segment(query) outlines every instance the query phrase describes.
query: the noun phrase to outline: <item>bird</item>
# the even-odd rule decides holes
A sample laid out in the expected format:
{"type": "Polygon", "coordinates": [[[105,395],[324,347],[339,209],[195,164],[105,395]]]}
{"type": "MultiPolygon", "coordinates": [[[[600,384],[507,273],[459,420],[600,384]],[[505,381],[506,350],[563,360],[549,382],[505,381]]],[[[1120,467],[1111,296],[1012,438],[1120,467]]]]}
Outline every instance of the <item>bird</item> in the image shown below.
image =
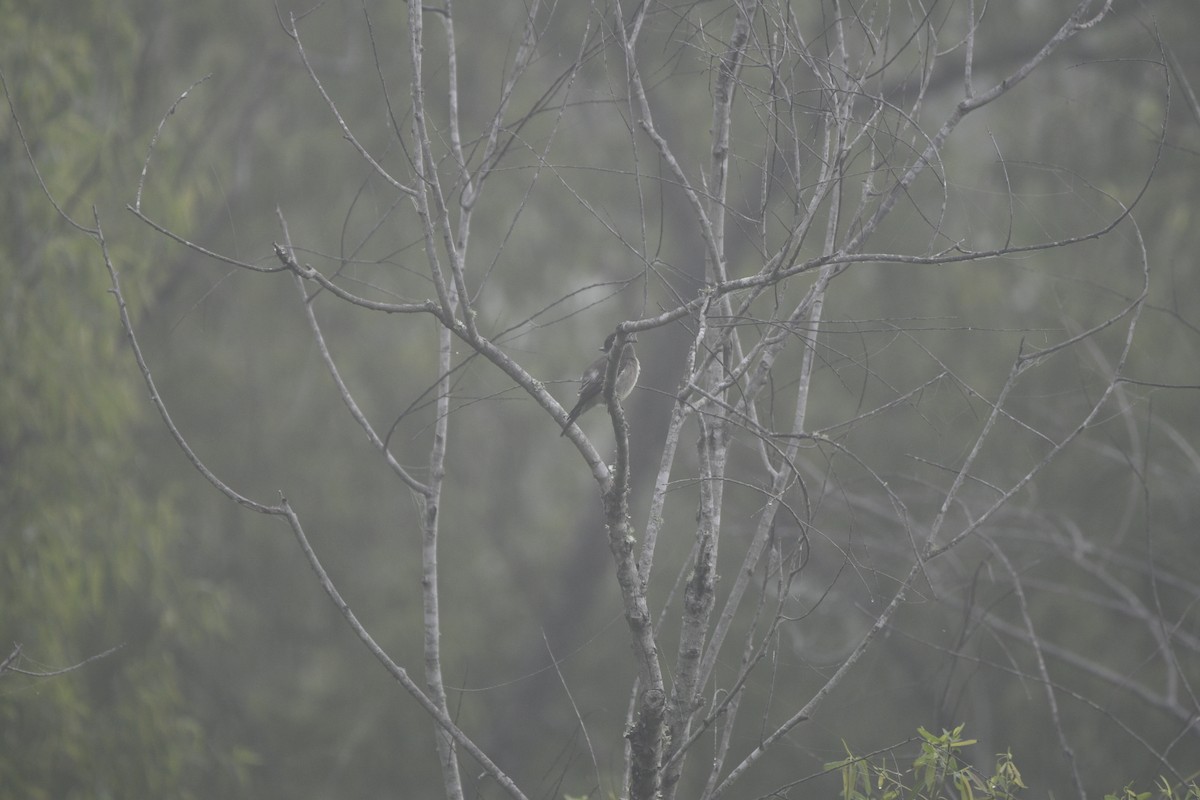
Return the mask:
{"type": "MultiPolygon", "coordinates": [[[[603,392],[606,372],[616,337],[615,331],[607,336],[601,349],[603,354],[595,359],[583,373],[578,394],[578,401],[569,414],[560,435],[564,435],[574,421],[584,413],[604,401],[603,392]]],[[[631,334],[626,338],[621,351],[615,379],[614,394],[618,400],[624,400],[632,391],[637,382],[640,371],[640,364],[633,346],[637,336],[631,334]]]]}

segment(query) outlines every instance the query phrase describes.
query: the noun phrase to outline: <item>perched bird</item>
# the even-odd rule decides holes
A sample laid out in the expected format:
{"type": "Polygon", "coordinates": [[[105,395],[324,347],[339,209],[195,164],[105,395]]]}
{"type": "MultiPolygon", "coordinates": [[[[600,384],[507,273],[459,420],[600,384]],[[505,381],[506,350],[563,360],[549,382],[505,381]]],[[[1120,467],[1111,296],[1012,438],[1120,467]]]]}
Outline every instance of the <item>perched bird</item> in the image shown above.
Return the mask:
{"type": "MultiPolygon", "coordinates": [[[[595,406],[602,403],[605,375],[616,337],[616,333],[609,333],[601,349],[604,354],[595,359],[584,372],[581,378],[578,401],[569,414],[560,436],[565,434],[567,430],[578,417],[595,406]]],[[[632,391],[637,382],[640,371],[640,364],[633,347],[636,337],[631,334],[626,338],[621,351],[615,379],[614,394],[618,400],[624,400],[632,391]]]]}

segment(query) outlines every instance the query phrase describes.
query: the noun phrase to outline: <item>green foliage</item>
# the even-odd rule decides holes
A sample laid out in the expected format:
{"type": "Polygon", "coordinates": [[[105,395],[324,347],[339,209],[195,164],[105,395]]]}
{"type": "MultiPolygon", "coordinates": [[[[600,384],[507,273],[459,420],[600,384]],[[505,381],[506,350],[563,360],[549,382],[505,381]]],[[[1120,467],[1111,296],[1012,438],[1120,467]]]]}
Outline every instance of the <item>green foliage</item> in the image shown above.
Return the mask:
{"type": "Polygon", "coordinates": [[[883,760],[873,761],[869,758],[856,756],[846,747],[848,758],[825,765],[826,770],[840,772],[842,786],[841,795],[844,800],[890,800],[913,797],[923,800],[1010,800],[1018,795],[1016,790],[1026,788],[1009,752],[998,754],[993,774],[987,775],[963,759],[962,750],[975,744],[976,740],[962,738],[963,724],[936,736],[922,727],[918,728],[920,750],[908,771],[902,771],[883,760]]]}
{"type": "MultiPolygon", "coordinates": [[[[857,756],[843,743],[848,757],[825,765],[825,771],[840,773],[842,800],[895,800],[899,798],[915,798],[919,800],[1015,800],[1019,790],[1027,788],[1009,750],[997,755],[995,765],[990,775],[965,760],[963,750],[975,744],[976,740],[962,738],[964,725],[936,735],[921,727],[917,729],[920,750],[908,770],[904,770],[882,758],[874,760],[866,756],[857,756]]],[[[1105,800],[1200,800],[1200,787],[1194,781],[1176,788],[1161,777],[1156,785],[1157,791],[1139,791],[1128,785],[1119,793],[1105,794],[1105,800]]]]}
{"type": "Polygon", "coordinates": [[[1178,787],[1172,785],[1161,776],[1156,783],[1157,793],[1148,791],[1140,792],[1130,785],[1125,786],[1120,793],[1109,793],[1104,796],[1105,800],[1200,800],[1200,786],[1194,780],[1178,787]]]}
{"type": "MultiPolygon", "coordinates": [[[[209,645],[223,630],[227,611],[221,592],[188,579],[179,553],[184,529],[169,487],[139,464],[138,450],[145,420],[144,390],[123,346],[95,243],[66,224],[39,187],[7,106],[0,127],[0,146],[12,176],[0,188],[6,213],[0,224],[0,547],[0,660],[21,644],[21,656],[11,665],[28,673],[54,672],[117,646],[116,652],[71,671],[47,677],[7,671],[0,679],[0,783],[7,796],[34,798],[189,797],[220,751],[205,741],[200,720],[188,710],[180,664],[186,651],[209,645]]],[[[125,182],[118,166],[133,114],[135,59],[143,44],[131,8],[107,3],[48,2],[37,4],[0,3],[0,60],[12,101],[42,179],[62,208],[82,224],[92,225],[91,208],[114,179],[125,182]]],[[[120,249],[121,268],[138,277],[149,271],[151,254],[120,249]]],[[[140,301],[150,298],[156,283],[141,280],[140,301]]]]}

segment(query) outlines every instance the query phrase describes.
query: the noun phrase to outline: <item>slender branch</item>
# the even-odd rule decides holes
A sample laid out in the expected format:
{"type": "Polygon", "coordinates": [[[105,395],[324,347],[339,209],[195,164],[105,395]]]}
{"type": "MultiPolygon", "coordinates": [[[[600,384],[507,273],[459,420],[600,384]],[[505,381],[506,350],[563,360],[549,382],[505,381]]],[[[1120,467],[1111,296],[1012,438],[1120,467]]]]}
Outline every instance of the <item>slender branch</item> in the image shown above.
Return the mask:
{"type": "Polygon", "coordinates": [[[384,667],[438,724],[440,728],[477,761],[484,770],[513,800],[526,800],[525,796],[509,776],[494,763],[452,720],[442,704],[435,703],[412,679],[404,668],[396,664],[361,624],[330,578],[309,542],[299,519],[286,499],[281,497],[280,509],[318,581],[358,638],[384,667]]]}
{"type": "MultiPolygon", "coordinates": [[[[398,191],[411,197],[416,196],[417,190],[396,179],[379,163],[359,141],[343,118],[336,104],[328,94],[309,61],[298,31],[295,14],[289,15],[289,24],[285,29],[289,37],[293,39],[302,62],[308,74],[342,131],[344,136],[364,160],[380,177],[398,191]]],[[[276,15],[282,14],[276,2],[276,15]]]]}
{"type": "MultiPolygon", "coordinates": [[[[299,270],[294,270],[295,281],[308,324],[319,352],[343,402],[354,419],[364,431],[372,445],[381,452],[388,466],[411,489],[423,497],[433,491],[414,477],[397,461],[355,400],[328,348],[323,331],[317,319],[311,298],[306,294],[304,279],[299,270]]],[[[294,251],[282,212],[277,206],[276,213],[283,231],[284,247],[275,246],[284,264],[296,264],[294,251]]]]}
{"type": "Polygon", "coordinates": [[[426,112],[423,54],[424,47],[423,6],[411,2],[408,6],[409,36],[409,54],[412,73],[410,93],[412,104],[412,121],[413,135],[419,151],[414,163],[418,177],[415,205],[420,220],[426,256],[443,311],[448,319],[454,319],[461,303],[462,323],[470,337],[478,336],[464,276],[463,255],[456,241],[448,209],[437,170],[438,160],[434,155],[426,112]],[[439,237],[450,267],[450,284],[447,284],[438,254],[437,241],[439,237]]]}
{"type": "Polygon", "coordinates": [[[0,85],[3,89],[8,106],[22,149],[44,195],[51,204],[60,218],[77,230],[88,235],[95,236],[99,233],[96,229],[88,228],[77,222],[63,209],[49,189],[34,158],[13,100],[4,71],[0,68],[0,85]]]}
{"type": "Polygon", "coordinates": [[[170,434],[193,467],[213,486],[232,501],[253,511],[270,515],[283,515],[283,509],[279,506],[260,503],[240,494],[214,474],[194,451],[174,422],[157,388],[136,336],[119,280],[117,271],[112,261],[100,222],[99,213],[93,206],[93,215],[95,223],[95,239],[101,250],[104,262],[109,274],[111,289],[117,303],[120,321],[148,391],[150,399],[170,434]]]}
{"type": "Polygon", "coordinates": [[[104,658],[123,648],[125,644],[119,644],[99,653],[94,654],[68,667],[46,671],[36,671],[19,668],[11,665],[21,656],[22,648],[21,644],[15,644],[13,650],[0,664],[0,675],[6,672],[10,672],[31,677],[45,678],[58,676],[75,671],[94,661],[104,658]]]}
{"type": "MultiPolygon", "coordinates": [[[[656,128],[651,107],[639,69],[636,48],[636,33],[650,3],[641,2],[639,6],[632,32],[623,25],[618,25],[620,43],[624,51],[626,72],[638,105],[638,124],[655,145],[660,157],[667,164],[679,185],[684,191],[699,224],[702,237],[706,247],[706,256],[714,263],[724,262],[717,236],[700,192],[695,189],[664,136],[656,128]]],[[[620,3],[616,0],[617,16],[621,18],[620,3]]]]}
{"type": "Polygon", "coordinates": [[[147,149],[147,153],[143,163],[141,174],[138,182],[133,209],[140,213],[142,195],[152,154],[162,133],[168,118],[174,114],[179,106],[195,88],[211,78],[212,72],[191,84],[175,101],[161,119],[147,149]]]}
{"type": "Polygon", "coordinates": [[[1016,569],[1001,549],[985,536],[985,541],[1004,566],[1011,579],[1023,625],[1033,650],[1037,666],[1037,673],[1041,679],[1051,720],[1053,724],[1060,752],[1066,759],[1079,800],[1086,800],[1087,795],[1083,785],[1074,750],[1066,736],[1056,694],[1051,681],[1044,654],[1040,646],[1040,638],[1036,635],[1034,623],[1030,615],[1022,581],[1016,569]]]}
{"type": "Polygon", "coordinates": [[[1111,9],[1111,0],[1106,0],[1104,8],[1088,21],[1084,16],[1093,4],[1093,0],[1080,0],[1074,10],[1055,33],[1039,50],[1012,73],[990,89],[963,99],[943,123],[920,156],[911,165],[885,196],[873,215],[843,249],[847,252],[855,252],[875,231],[879,225],[926,167],[938,159],[943,146],[950,135],[967,115],[998,99],[1026,78],[1060,46],[1076,34],[1099,21],[1111,9]]]}
{"type": "Polygon", "coordinates": [[[111,289],[117,302],[121,323],[154,405],[168,430],[189,461],[212,485],[234,502],[259,513],[283,518],[292,530],[305,556],[324,589],[358,637],[387,670],[458,745],[463,747],[508,794],[517,800],[524,800],[524,796],[510,778],[492,762],[480,748],[455,725],[444,708],[435,704],[383,650],[360,623],[334,585],[308,542],[299,519],[284,497],[276,505],[266,505],[244,497],[218,478],[194,452],[173,421],[158,391],[135,334],[115,267],[112,262],[97,211],[93,209],[97,242],[110,277],[111,289]]]}

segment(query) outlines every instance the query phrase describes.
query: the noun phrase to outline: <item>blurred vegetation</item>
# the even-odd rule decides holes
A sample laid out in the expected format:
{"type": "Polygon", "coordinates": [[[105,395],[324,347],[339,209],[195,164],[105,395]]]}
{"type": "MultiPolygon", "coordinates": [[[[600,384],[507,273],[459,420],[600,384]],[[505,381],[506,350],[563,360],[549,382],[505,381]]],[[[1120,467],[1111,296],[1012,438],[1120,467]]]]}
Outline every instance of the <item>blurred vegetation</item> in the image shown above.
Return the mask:
{"type": "MultiPolygon", "coordinates": [[[[21,797],[425,797],[441,792],[429,723],[347,631],[282,527],[233,507],[200,481],[162,430],[126,348],[94,245],[62,221],[39,188],[10,115],[0,122],[7,174],[0,231],[0,658],[20,642],[22,670],[50,672],[121,644],[116,653],[59,676],[0,675],[0,787],[21,797]]],[[[430,297],[412,211],[360,161],[302,68],[271,3],[0,2],[0,67],[43,180],[64,211],[85,226],[97,206],[159,386],[181,429],[216,472],[254,498],[289,497],[354,611],[398,661],[419,673],[421,626],[414,501],[385,472],[329,385],[290,281],[240,271],[173,245],[128,214],[151,135],[180,92],[210,72],[164,127],[142,199],[149,218],[212,250],[270,266],[281,213],[303,257],[383,300],[430,297]]],[[[459,723],[535,797],[560,797],[618,785],[626,696],[633,672],[593,484],[548,417],[481,365],[467,364],[456,379],[442,553],[443,666],[459,723]]],[[[1197,205],[1200,133],[1183,81],[1200,86],[1199,5],[1129,5],[978,119],[944,156],[959,201],[947,210],[946,231],[996,246],[1066,235],[1092,224],[1139,191],[1158,139],[1157,31],[1182,68],[1173,78],[1167,145],[1135,213],[1155,273],[1129,376],[1162,383],[1197,384],[1200,342],[1197,205]]],[[[565,399],[607,328],[668,302],[616,235],[641,243],[683,292],[702,280],[701,251],[678,194],[640,208],[625,179],[632,169],[624,109],[604,100],[610,76],[597,58],[579,74],[579,102],[559,121],[539,114],[488,192],[512,202],[479,209],[472,235],[471,274],[488,287],[479,320],[565,399]],[[557,168],[526,196],[542,156],[557,168]]],[[[1057,531],[1057,547],[1030,535],[1015,568],[1042,591],[1030,608],[1045,639],[1115,659],[1123,675],[1148,670],[1157,643],[1091,597],[1098,576],[1061,558],[1061,549],[1083,539],[1121,555],[1108,566],[1186,632],[1195,632],[1200,421],[1194,392],[1129,386],[1130,417],[1101,420],[1075,456],[1056,465],[997,526],[1020,541],[1023,525],[1057,531]]],[[[819,429],[948,369],[990,398],[1023,340],[1044,346],[1069,325],[1096,324],[1140,289],[1138,242],[1123,228],[1103,240],[980,266],[862,265],[830,295],[813,418],[819,429]]],[[[839,759],[848,740],[872,749],[904,740],[921,720],[967,720],[989,753],[1011,750],[1027,784],[1066,797],[1071,784],[1049,730],[1042,692],[1010,672],[1032,669],[1029,653],[973,624],[935,589],[970,587],[974,606],[1016,615],[1005,567],[980,544],[931,569],[936,582],[820,714],[788,737],[794,762],[764,765],[751,787],[764,792],[839,759]]],[[[775,657],[776,681],[745,696],[746,720],[812,693],[891,590],[886,560],[909,542],[831,494],[814,511],[812,564],[775,657]],[[847,552],[880,570],[843,569],[847,552]]],[[[403,3],[280,4],[300,16],[307,53],[350,126],[385,165],[403,164],[379,85],[400,97],[408,81],[403,3]]],[[[402,463],[419,463],[430,439],[433,331],[317,301],[333,349],[366,414],[382,429],[413,408],[392,445],[402,463]]],[[[915,496],[962,458],[962,443],[987,412],[987,402],[943,380],[886,426],[869,421],[839,441],[871,457],[924,520],[933,515],[915,496]]],[[[1093,787],[1150,784],[1162,767],[1113,717],[1177,760],[1200,763],[1200,746],[1183,729],[1074,665],[1059,678],[1083,687],[1069,726],[1093,787]]],[[[490,118],[502,66],[514,47],[524,4],[458,5],[456,19],[465,125],[476,131],[490,118]]],[[[631,401],[638,475],[652,474],[686,333],[670,329],[642,339],[643,386],[631,401]]],[[[681,48],[646,54],[661,73],[691,79],[657,86],[664,131],[703,164],[709,77],[681,48]]],[[[999,79],[1055,24],[1062,4],[989,4],[1002,32],[978,44],[978,80],[999,79]]],[[[1068,356],[1013,400],[1033,418],[1050,395],[1084,406],[1104,356],[1068,356]]],[[[674,492],[655,570],[659,604],[686,560],[696,487],[682,482],[674,492]]],[[[991,480],[1011,480],[1037,444],[1015,429],[985,462],[991,480]]],[[[907,253],[929,250],[928,232],[912,210],[889,221],[883,243],[907,253]]],[[[868,479],[857,463],[814,451],[811,477],[852,488],[868,479]]],[[[576,56],[557,44],[539,56],[522,108],[576,56]]],[[[591,4],[560,4],[542,35],[578,34],[591,4]]],[[[849,758],[841,768],[866,798],[888,768],[849,758]]],[[[728,519],[749,521],[762,498],[753,487],[729,487],[728,519]]],[[[757,266],[753,230],[731,240],[730,263],[746,273],[757,266]]],[[[926,111],[936,123],[958,86],[945,85],[926,111]]],[[[427,60],[434,83],[446,80],[432,33],[427,60]]],[[[736,731],[737,753],[755,747],[758,730],[736,731]]],[[[754,202],[756,173],[746,170],[743,202],[754,202]]],[[[634,489],[635,518],[644,518],[647,490],[634,489]]],[[[1065,416],[1043,420],[1046,432],[1062,436],[1065,416]]],[[[723,574],[733,576],[739,556],[727,546],[723,574]]],[[[805,23],[820,11],[794,4],[805,23]]]]}
{"type": "MultiPolygon", "coordinates": [[[[144,391],[104,297],[108,280],[96,267],[94,246],[64,223],[39,187],[12,116],[5,113],[0,128],[7,177],[0,188],[6,211],[0,223],[0,579],[0,659],[21,647],[10,665],[29,673],[55,672],[112,649],[114,653],[51,678],[11,672],[0,678],[0,783],[6,796],[32,798],[197,797],[242,786],[238,746],[212,738],[202,697],[192,692],[187,672],[196,654],[228,641],[228,595],[221,582],[188,562],[189,527],[178,511],[179,483],[160,479],[152,453],[159,434],[145,414],[144,391]]],[[[135,8],[98,3],[50,2],[37,4],[6,3],[0,7],[0,66],[41,176],[63,209],[82,225],[93,225],[92,204],[112,212],[114,187],[131,187],[131,157],[145,112],[139,97],[139,56],[145,57],[147,32],[138,26],[135,8]]],[[[169,279],[153,260],[160,249],[125,242],[114,248],[136,289],[130,301],[140,313],[169,279]]],[[[177,224],[195,218],[207,178],[182,186],[163,207],[177,224]]],[[[132,229],[117,219],[112,232],[132,229]]]]}

